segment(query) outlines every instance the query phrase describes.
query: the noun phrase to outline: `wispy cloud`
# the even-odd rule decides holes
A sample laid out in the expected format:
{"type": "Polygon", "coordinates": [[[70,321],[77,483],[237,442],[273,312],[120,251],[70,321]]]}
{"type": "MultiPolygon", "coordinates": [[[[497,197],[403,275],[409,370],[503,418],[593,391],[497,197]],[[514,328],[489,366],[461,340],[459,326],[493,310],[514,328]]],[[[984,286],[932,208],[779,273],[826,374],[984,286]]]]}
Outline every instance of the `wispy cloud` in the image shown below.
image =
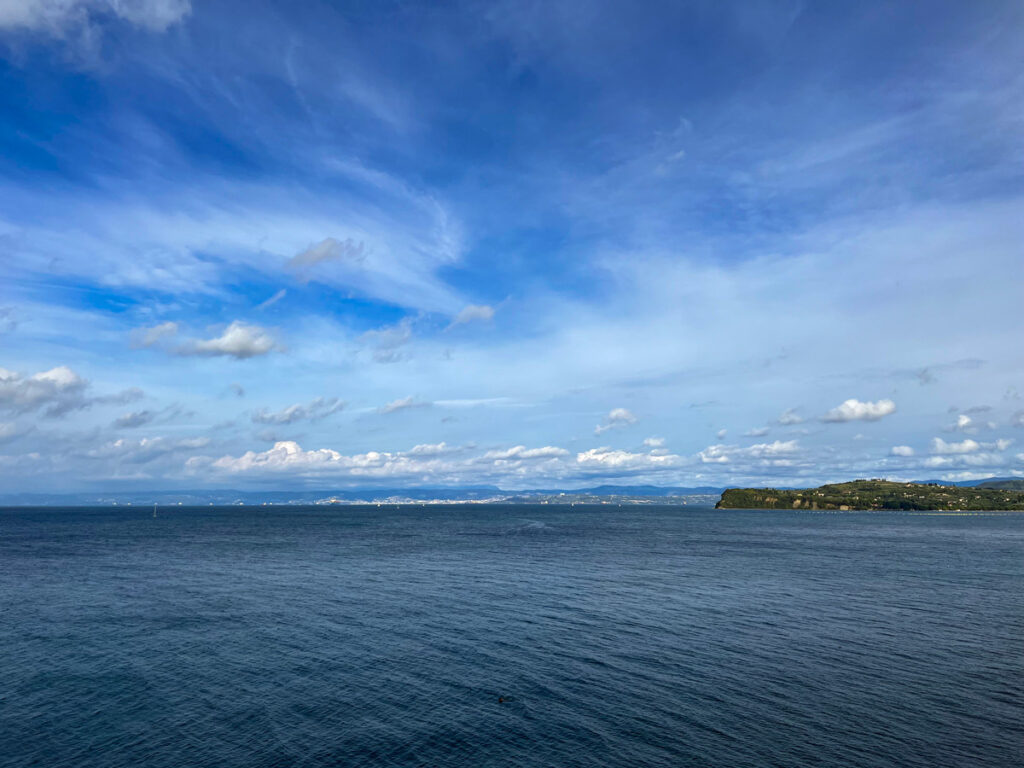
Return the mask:
{"type": "Polygon", "coordinates": [[[346,406],[345,402],[336,397],[325,398],[319,397],[305,404],[294,404],[278,411],[272,412],[264,408],[253,413],[251,418],[254,423],[283,425],[295,423],[301,421],[318,421],[342,410],[346,406]]]}
{"type": "Polygon", "coordinates": [[[487,322],[493,319],[496,310],[491,306],[487,305],[466,305],[455,317],[450,324],[449,328],[476,322],[487,322]]]}
{"type": "Polygon", "coordinates": [[[272,306],[283,299],[287,294],[287,290],[282,288],[270,297],[257,305],[257,310],[263,310],[272,306]]]}
{"type": "Polygon", "coordinates": [[[364,242],[356,242],[350,237],[342,241],[329,237],[299,252],[288,261],[288,267],[296,271],[305,279],[309,279],[312,267],[325,262],[340,262],[350,265],[358,265],[364,261],[366,248],[364,242]]]}
{"type": "Polygon", "coordinates": [[[378,412],[382,414],[392,414],[401,411],[412,409],[431,407],[432,402],[419,400],[412,396],[398,399],[390,402],[378,409],[378,412]]]}

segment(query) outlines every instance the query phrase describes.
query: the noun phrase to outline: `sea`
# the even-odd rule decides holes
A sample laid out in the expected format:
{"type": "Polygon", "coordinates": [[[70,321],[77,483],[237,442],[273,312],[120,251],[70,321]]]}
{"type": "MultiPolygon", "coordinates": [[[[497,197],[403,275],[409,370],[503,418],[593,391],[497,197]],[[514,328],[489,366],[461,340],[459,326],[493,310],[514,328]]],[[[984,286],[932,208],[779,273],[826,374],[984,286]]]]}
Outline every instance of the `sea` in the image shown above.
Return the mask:
{"type": "Polygon", "coordinates": [[[431,505],[159,508],[24,508],[0,510],[0,765],[56,768],[400,766],[711,766],[980,767],[1024,765],[1024,514],[1005,513],[963,515],[721,510],[681,506],[431,505]]]}

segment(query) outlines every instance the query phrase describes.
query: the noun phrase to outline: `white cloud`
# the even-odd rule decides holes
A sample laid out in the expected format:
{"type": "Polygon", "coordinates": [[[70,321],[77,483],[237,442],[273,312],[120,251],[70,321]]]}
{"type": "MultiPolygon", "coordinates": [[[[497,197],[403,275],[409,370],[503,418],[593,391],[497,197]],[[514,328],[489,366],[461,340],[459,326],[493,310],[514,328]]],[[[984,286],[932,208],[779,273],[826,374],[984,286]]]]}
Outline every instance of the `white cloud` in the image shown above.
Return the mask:
{"type": "Polygon", "coordinates": [[[44,407],[49,408],[49,415],[59,415],[80,406],[84,399],[83,394],[89,383],[68,367],[61,366],[26,377],[16,372],[0,368],[0,408],[17,412],[25,412],[44,407]]]}
{"type": "Polygon", "coordinates": [[[912,447],[904,445],[897,446],[893,446],[890,451],[891,455],[903,457],[911,457],[915,455],[915,451],[912,447]]]}
{"type": "Polygon", "coordinates": [[[599,435],[613,429],[626,427],[636,422],[637,418],[628,410],[624,408],[614,408],[605,418],[604,423],[595,427],[594,434],[599,435]]]}
{"type": "Polygon", "coordinates": [[[782,441],[777,440],[770,443],[757,444],[749,447],[745,451],[748,455],[761,458],[792,454],[799,450],[798,441],[794,440],[782,441]]]}
{"type": "Polygon", "coordinates": [[[651,448],[655,449],[662,448],[666,445],[666,439],[659,437],[648,437],[643,442],[644,447],[651,448]]]}
{"type": "Polygon", "coordinates": [[[125,404],[143,396],[140,390],[132,388],[110,395],[86,396],[91,383],[66,366],[60,366],[55,368],[28,376],[0,368],[0,411],[27,413],[39,410],[47,417],[57,417],[95,405],[110,404],[125,404]]]}
{"type": "Polygon", "coordinates": [[[863,402],[852,398],[845,401],[840,405],[826,413],[821,420],[825,422],[847,422],[859,420],[864,421],[876,421],[895,412],[897,406],[891,399],[883,399],[876,402],[863,402]]]}
{"type": "Polygon", "coordinates": [[[443,443],[419,445],[405,452],[370,451],[362,454],[346,455],[331,449],[305,450],[293,441],[279,441],[267,451],[250,451],[240,456],[225,455],[219,458],[194,456],[185,462],[188,474],[255,475],[280,473],[295,477],[330,477],[336,480],[364,481],[369,478],[393,480],[401,484],[422,484],[460,482],[498,482],[529,487],[544,479],[586,478],[605,475],[626,476],[660,473],[687,465],[690,461],[679,456],[656,452],[640,453],[599,448],[572,454],[564,448],[553,446],[531,448],[521,445],[474,454],[471,446],[456,448],[443,443]]]}
{"type": "Polygon", "coordinates": [[[729,463],[730,459],[729,456],[732,451],[728,446],[719,444],[708,447],[697,453],[702,463],[729,463]]]}
{"type": "Polygon", "coordinates": [[[762,437],[768,434],[770,430],[768,427],[761,427],[759,428],[753,428],[749,430],[742,435],[745,437],[762,437]]]}
{"type": "Polygon", "coordinates": [[[409,409],[430,407],[433,403],[426,401],[421,401],[411,396],[403,398],[394,400],[379,408],[378,412],[382,414],[389,414],[409,409]]]}
{"type": "Polygon", "coordinates": [[[944,473],[940,479],[950,482],[958,482],[985,479],[991,477],[991,472],[965,470],[956,472],[944,473]]]}
{"type": "Polygon", "coordinates": [[[0,29],[20,29],[43,32],[58,37],[63,37],[73,32],[85,33],[98,16],[113,16],[134,25],[156,32],[163,31],[181,20],[191,12],[191,0],[0,0],[0,29]]]}
{"type": "Polygon", "coordinates": [[[436,444],[420,444],[413,447],[408,453],[413,456],[424,457],[433,457],[451,454],[460,451],[461,449],[449,446],[443,441],[436,444]]]}
{"type": "Polygon", "coordinates": [[[727,429],[720,429],[716,434],[716,436],[718,440],[722,440],[726,437],[727,433],[727,429]]]}
{"type": "Polygon", "coordinates": [[[569,455],[568,451],[562,448],[551,446],[530,449],[519,445],[506,449],[489,451],[484,454],[484,459],[504,460],[513,459],[521,459],[526,460],[560,458],[569,455]]]}
{"type": "Polygon", "coordinates": [[[163,437],[144,437],[137,439],[120,438],[86,450],[82,455],[91,459],[103,459],[132,464],[144,464],[169,455],[198,450],[210,445],[210,439],[206,437],[175,439],[163,437]]]}
{"type": "Polygon", "coordinates": [[[731,446],[720,444],[709,446],[696,454],[702,463],[715,464],[723,464],[752,459],[770,462],[775,462],[797,453],[800,449],[796,439],[785,441],[776,440],[770,443],[762,443],[745,447],[731,446]]]}
{"type": "MultiPolygon", "coordinates": [[[[533,465],[559,461],[569,453],[563,449],[552,447],[529,449],[522,446],[465,458],[450,457],[460,451],[444,444],[420,445],[407,452],[387,452],[373,451],[349,456],[330,449],[303,450],[299,444],[291,441],[280,441],[267,451],[259,452],[250,451],[239,457],[226,456],[216,459],[205,457],[192,457],[186,463],[187,470],[193,473],[204,472],[236,474],[285,473],[296,476],[328,476],[357,479],[378,478],[431,483],[464,480],[469,478],[501,476],[516,477],[527,470],[523,462],[533,465]]],[[[560,463],[555,472],[562,472],[560,463]]]]}
{"type": "Polygon", "coordinates": [[[578,453],[576,457],[576,462],[580,467],[620,472],[625,470],[636,471],[670,468],[681,465],[682,459],[677,455],[658,453],[636,453],[602,447],[578,453]]]}
{"type": "Polygon", "coordinates": [[[781,414],[777,420],[777,424],[784,426],[797,425],[802,423],[806,420],[797,414],[794,409],[787,409],[781,414]]]}
{"type": "Polygon", "coordinates": [[[486,322],[492,320],[495,314],[495,310],[492,306],[486,305],[467,305],[458,313],[449,326],[449,328],[464,324],[475,322],[486,322]]]}
{"type": "Polygon", "coordinates": [[[1024,410],[1020,410],[1015,412],[1011,418],[1011,426],[1020,428],[1024,428],[1024,410]]]}
{"type": "Polygon", "coordinates": [[[186,356],[226,356],[241,360],[264,355],[276,350],[281,349],[267,330],[257,325],[250,325],[235,320],[223,332],[220,336],[208,339],[192,339],[175,348],[175,354],[186,356]]]}
{"type": "Polygon", "coordinates": [[[254,423],[267,424],[290,424],[300,421],[318,421],[339,411],[345,407],[345,402],[336,397],[327,398],[317,397],[308,403],[291,405],[279,411],[271,412],[265,408],[253,413],[251,417],[254,423]]]}
{"type": "Polygon", "coordinates": [[[947,442],[935,436],[932,441],[932,453],[944,455],[951,454],[963,454],[978,452],[982,446],[977,442],[971,439],[966,439],[960,442],[947,442]]]}

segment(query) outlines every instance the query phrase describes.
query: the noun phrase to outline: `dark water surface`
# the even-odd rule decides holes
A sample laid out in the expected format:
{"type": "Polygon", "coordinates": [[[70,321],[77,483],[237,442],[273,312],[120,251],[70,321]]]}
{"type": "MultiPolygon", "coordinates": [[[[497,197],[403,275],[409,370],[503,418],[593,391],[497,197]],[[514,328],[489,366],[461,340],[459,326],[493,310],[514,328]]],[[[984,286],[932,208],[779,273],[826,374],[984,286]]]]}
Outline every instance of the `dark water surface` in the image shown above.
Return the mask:
{"type": "Polygon", "coordinates": [[[95,766],[587,766],[1024,766],[1024,515],[969,516],[726,511],[689,508],[493,507],[167,509],[155,520],[148,509],[0,510],[0,765],[88,768],[95,766]]]}

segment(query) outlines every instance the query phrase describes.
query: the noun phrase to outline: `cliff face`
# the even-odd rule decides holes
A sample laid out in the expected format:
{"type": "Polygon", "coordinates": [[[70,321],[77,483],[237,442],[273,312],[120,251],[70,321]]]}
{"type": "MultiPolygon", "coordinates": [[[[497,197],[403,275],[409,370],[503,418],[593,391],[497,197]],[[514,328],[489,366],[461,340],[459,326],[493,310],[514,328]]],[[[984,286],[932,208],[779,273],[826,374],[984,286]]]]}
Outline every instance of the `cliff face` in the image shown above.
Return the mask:
{"type": "Polygon", "coordinates": [[[823,486],[819,488],[802,490],[752,489],[726,489],[715,508],[766,509],[853,510],[1024,510],[1024,492],[1001,489],[908,484],[876,480],[859,480],[853,482],[823,486]]]}

